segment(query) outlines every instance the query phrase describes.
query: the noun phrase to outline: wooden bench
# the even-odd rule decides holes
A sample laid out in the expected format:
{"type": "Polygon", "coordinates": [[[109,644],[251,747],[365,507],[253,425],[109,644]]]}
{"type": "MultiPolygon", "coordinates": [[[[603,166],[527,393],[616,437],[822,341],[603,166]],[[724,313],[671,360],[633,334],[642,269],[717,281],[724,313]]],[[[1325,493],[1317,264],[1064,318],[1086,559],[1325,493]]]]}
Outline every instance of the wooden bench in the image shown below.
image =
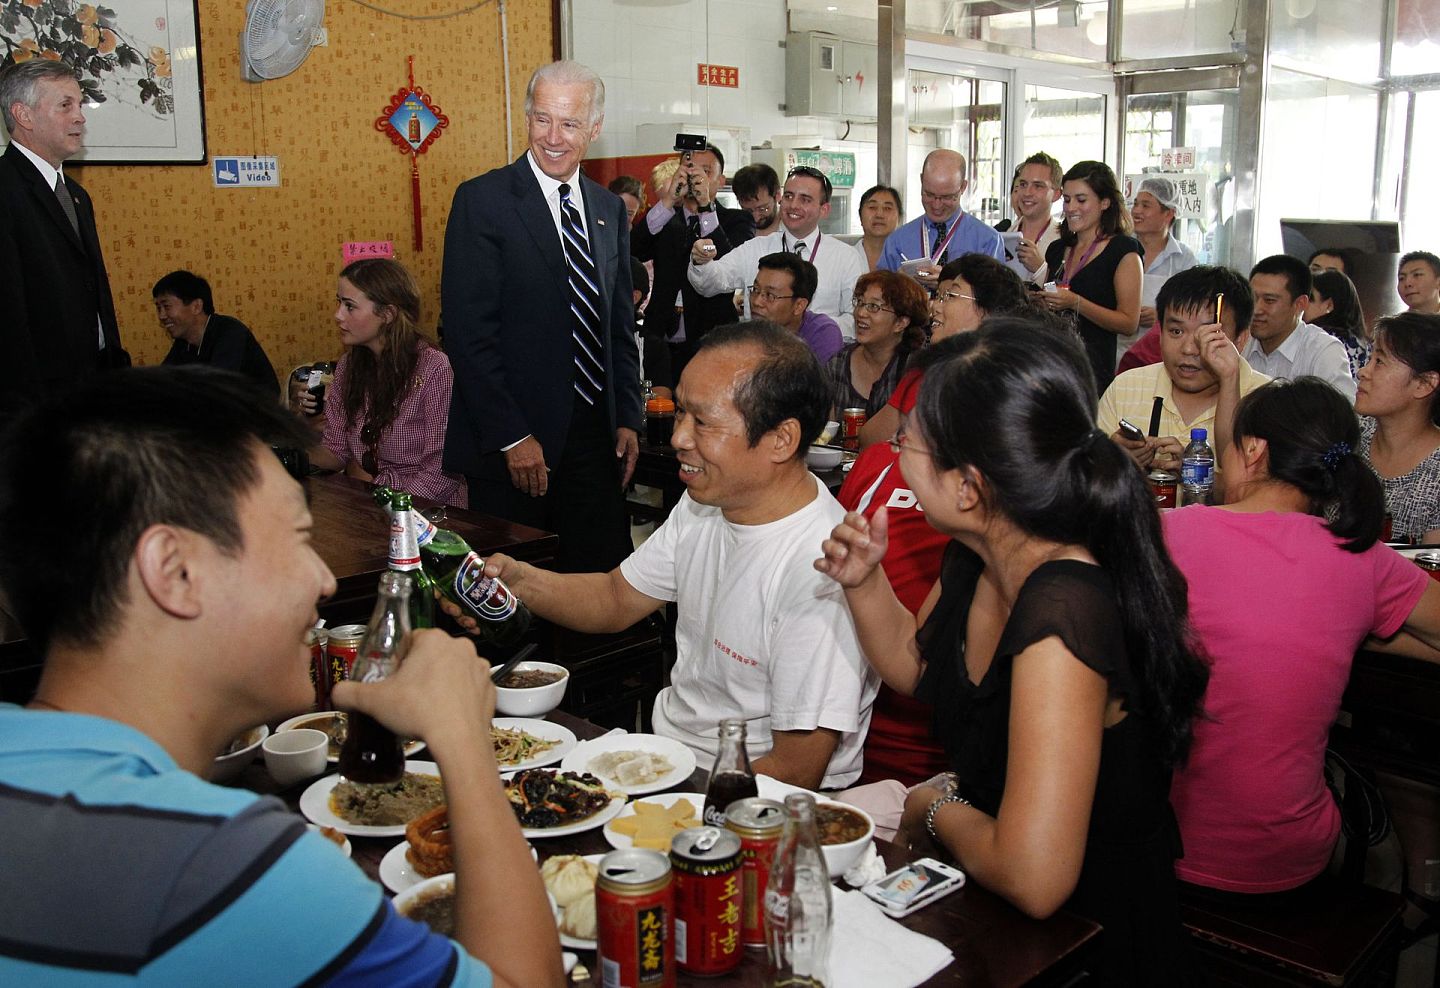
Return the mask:
{"type": "Polygon", "coordinates": [[[1398,894],[1359,884],[1332,879],[1322,881],[1291,905],[1281,908],[1271,904],[1257,907],[1210,900],[1203,892],[1182,886],[1181,911],[1202,984],[1253,987],[1306,985],[1393,986],[1403,930],[1401,919],[1403,900],[1398,894]]]}

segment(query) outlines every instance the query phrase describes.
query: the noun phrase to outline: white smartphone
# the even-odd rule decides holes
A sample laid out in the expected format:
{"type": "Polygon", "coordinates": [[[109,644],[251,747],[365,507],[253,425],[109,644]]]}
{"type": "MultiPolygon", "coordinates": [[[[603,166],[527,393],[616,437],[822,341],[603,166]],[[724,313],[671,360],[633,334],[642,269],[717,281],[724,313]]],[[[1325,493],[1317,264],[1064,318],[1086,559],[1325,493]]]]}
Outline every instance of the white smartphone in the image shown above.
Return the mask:
{"type": "Polygon", "coordinates": [[[923,858],[910,863],[863,887],[860,891],[878,904],[883,912],[894,918],[904,917],[963,887],[967,878],[961,870],[932,858],[923,858]]]}

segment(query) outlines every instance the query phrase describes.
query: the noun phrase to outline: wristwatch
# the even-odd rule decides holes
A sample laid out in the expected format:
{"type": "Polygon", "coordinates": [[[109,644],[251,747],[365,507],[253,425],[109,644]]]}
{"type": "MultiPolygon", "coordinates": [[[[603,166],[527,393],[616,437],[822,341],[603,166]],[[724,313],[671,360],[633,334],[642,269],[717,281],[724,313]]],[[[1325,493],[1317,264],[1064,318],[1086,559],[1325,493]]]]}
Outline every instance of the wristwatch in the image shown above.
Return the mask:
{"type": "Polygon", "coordinates": [[[929,806],[925,815],[925,821],[926,829],[932,839],[938,844],[943,844],[935,829],[934,820],[938,809],[945,804],[955,803],[971,807],[971,802],[957,793],[952,792],[936,799],[929,806]]]}

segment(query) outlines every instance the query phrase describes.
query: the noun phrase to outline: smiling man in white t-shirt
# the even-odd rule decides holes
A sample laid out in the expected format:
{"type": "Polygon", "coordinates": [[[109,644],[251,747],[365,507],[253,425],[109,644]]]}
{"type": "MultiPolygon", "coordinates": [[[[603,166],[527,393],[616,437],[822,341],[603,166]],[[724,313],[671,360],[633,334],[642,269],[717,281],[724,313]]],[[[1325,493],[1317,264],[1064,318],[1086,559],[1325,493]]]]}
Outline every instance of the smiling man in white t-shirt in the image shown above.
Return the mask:
{"type": "Polygon", "coordinates": [[[771,323],[756,321],[713,330],[679,380],[673,444],[687,492],[657,532],[617,568],[607,573],[557,574],[501,556],[490,557],[486,573],[503,578],[537,615],[584,632],[619,632],[672,600],[677,604],[677,662],[654,707],[655,731],[688,744],[707,768],[716,752],[719,719],[745,719],[754,770],[808,788],[845,786],[859,777],[862,747],[878,683],[861,653],[843,595],[811,566],[821,544],[845,513],[805,464],[805,451],[823,427],[828,396],[821,370],[803,342],[771,323]]]}

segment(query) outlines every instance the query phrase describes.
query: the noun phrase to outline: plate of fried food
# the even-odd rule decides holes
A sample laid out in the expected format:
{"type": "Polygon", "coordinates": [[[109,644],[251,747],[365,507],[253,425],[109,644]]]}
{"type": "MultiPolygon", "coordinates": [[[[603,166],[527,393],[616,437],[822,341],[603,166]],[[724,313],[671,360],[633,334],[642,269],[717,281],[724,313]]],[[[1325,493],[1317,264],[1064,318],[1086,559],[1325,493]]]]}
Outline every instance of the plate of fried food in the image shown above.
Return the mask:
{"type": "Polygon", "coordinates": [[[547,859],[540,869],[541,878],[557,907],[557,924],[562,946],[572,949],[595,950],[597,927],[594,890],[598,874],[598,865],[604,854],[585,855],[555,855],[547,859]]]}
{"type": "Polygon", "coordinates": [[[674,836],[684,830],[702,825],[701,817],[705,800],[704,793],[674,793],[647,797],[632,801],[611,821],[605,826],[603,836],[610,845],[618,850],[636,847],[657,850],[668,854],[674,836]]]}
{"type": "Polygon", "coordinates": [[[613,787],[632,796],[660,792],[685,782],[695,770],[696,760],[691,749],[679,741],[652,734],[611,734],[580,743],[561,762],[561,769],[594,774],[613,787]]]}
{"type": "MultiPolygon", "coordinates": [[[[299,715],[282,722],[276,729],[276,733],[294,729],[306,728],[320,730],[326,733],[329,739],[327,754],[328,761],[332,764],[338,763],[340,749],[345,740],[347,729],[347,717],[345,712],[330,710],[299,715]]],[[[404,754],[408,759],[426,747],[423,740],[407,740],[404,745],[404,754]]]]}
{"type": "MultiPolygon", "coordinates": [[[[406,827],[406,840],[395,845],[380,861],[379,876],[384,885],[397,894],[429,878],[454,871],[447,806],[442,805],[410,822],[406,827]]],[[[538,856],[532,846],[532,857],[538,856]]]]}
{"type": "Polygon", "coordinates": [[[311,784],[300,797],[299,809],[308,820],[323,827],[331,827],[346,835],[366,837],[394,837],[404,835],[408,822],[446,802],[438,767],[434,762],[407,760],[401,781],[387,785],[357,785],[338,775],[326,776],[311,784]]]}
{"type": "Polygon", "coordinates": [[[532,768],[519,771],[505,780],[506,794],[527,839],[570,835],[601,827],[624,809],[627,797],[622,793],[607,789],[601,780],[590,774],[532,768]]]}
{"type": "Polygon", "coordinates": [[[539,719],[495,717],[492,721],[491,735],[497,762],[502,773],[553,764],[560,761],[570,753],[578,743],[575,734],[564,726],[539,719]]]}

